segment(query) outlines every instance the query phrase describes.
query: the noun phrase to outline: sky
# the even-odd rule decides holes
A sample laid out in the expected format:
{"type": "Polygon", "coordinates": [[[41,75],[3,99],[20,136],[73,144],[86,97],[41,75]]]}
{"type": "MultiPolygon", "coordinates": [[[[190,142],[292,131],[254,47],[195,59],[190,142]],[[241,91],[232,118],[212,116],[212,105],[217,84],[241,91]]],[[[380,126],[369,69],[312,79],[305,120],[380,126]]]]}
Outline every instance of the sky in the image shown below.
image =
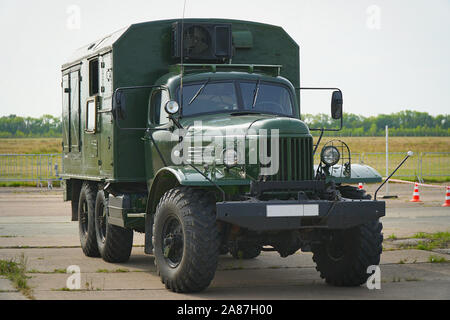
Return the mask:
{"type": "MultiPolygon", "coordinates": [[[[301,86],[331,86],[341,88],[344,94],[344,111],[368,116],[410,110],[425,111],[433,115],[450,113],[450,0],[372,0],[245,0],[187,0],[185,18],[229,18],[269,23],[283,27],[300,46],[301,86]]],[[[153,20],[181,18],[184,0],[130,0],[126,1],[86,0],[44,0],[40,1],[10,0],[0,0],[0,116],[12,114],[36,117],[46,114],[61,116],[61,66],[76,49],[130,24],[153,20]]],[[[317,113],[329,113],[329,102],[309,110],[305,102],[302,106],[302,112],[317,113]]]]}

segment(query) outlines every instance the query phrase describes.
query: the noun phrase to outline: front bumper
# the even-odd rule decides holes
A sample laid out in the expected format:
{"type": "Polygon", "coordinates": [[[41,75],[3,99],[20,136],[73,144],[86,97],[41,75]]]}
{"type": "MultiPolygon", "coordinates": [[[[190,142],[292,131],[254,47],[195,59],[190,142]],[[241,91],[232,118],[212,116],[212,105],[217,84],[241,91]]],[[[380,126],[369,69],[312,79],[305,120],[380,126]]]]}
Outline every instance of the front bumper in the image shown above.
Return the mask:
{"type": "Polygon", "coordinates": [[[298,200],[282,201],[278,200],[270,201],[254,201],[256,200],[244,201],[220,202],[216,204],[217,220],[229,223],[255,231],[265,231],[288,230],[310,228],[347,229],[367,222],[371,220],[375,220],[385,215],[385,201],[359,200],[351,200],[347,199],[343,201],[309,200],[298,200]]]}

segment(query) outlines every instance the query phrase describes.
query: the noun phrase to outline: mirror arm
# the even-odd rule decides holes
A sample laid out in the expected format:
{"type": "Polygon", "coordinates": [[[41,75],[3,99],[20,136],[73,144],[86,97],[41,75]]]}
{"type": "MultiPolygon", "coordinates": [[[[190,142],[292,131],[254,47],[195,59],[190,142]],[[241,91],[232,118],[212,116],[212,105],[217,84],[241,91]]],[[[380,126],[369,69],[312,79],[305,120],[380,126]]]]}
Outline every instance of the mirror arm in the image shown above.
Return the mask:
{"type": "Polygon", "coordinates": [[[169,115],[169,119],[171,119],[177,127],[179,129],[183,129],[183,126],[180,124],[179,120],[174,117],[175,116],[169,115]]]}
{"type": "Polygon", "coordinates": [[[313,151],[313,156],[314,156],[317,150],[322,138],[324,133],[324,129],[322,127],[321,132],[316,145],[313,151]]]}

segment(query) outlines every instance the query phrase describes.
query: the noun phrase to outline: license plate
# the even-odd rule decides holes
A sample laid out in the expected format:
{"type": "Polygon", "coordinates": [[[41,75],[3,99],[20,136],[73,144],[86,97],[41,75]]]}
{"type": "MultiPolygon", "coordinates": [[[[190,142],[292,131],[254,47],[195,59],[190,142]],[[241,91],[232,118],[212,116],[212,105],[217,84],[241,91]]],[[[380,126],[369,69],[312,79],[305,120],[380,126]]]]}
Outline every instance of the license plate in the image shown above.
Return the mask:
{"type": "Polygon", "coordinates": [[[319,215],[319,204],[297,204],[295,205],[267,205],[266,210],[266,217],[294,217],[315,216],[319,215]]]}

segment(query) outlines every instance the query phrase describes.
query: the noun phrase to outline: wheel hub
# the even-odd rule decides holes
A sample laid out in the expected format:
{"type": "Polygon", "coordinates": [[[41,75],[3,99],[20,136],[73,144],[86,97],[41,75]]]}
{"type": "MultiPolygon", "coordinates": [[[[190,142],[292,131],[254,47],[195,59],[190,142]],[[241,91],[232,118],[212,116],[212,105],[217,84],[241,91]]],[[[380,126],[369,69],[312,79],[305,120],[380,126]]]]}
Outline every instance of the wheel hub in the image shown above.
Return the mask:
{"type": "Polygon", "coordinates": [[[99,226],[100,236],[102,240],[102,242],[105,242],[106,236],[106,227],[107,223],[106,216],[106,207],[102,205],[101,211],[101,215],[98,218],[99,222],[99,226]]]}
{"type": "Polygon", "coordinates": [[[88,205],[87,201],[84,201],[81,206],[80,217],[81,228],[82,232],[86,235],[88,231],[88,205]]]}
{"type": "Polygon", "coordinates": [[[162,239],[162,249],[164,257],[169,265],[173,268],[177,267],[181,261],[183,255],[184,245],[183,236],[183,232],[181,224],[179,220],[174,217],[170,217],[166,222],[163,230],[162,239]]]}

